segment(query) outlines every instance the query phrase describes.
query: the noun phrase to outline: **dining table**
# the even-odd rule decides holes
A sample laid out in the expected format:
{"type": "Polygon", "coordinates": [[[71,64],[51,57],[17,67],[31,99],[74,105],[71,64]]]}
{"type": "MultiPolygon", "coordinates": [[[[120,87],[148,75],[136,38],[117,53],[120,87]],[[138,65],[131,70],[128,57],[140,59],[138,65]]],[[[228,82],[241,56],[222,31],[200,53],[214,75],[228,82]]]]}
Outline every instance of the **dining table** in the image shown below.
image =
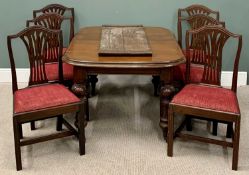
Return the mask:
{"type": "Polygon", "coordinates": [[[173,81],[173,73],[174,67],[180,64],[185,63],[186,59],[180,47],[177,42],[173,32],[166,28],[160,27],[143,27],[149,45],[151,50],[151,55],[132,55],[127,54],[123,55],[116,54],[104,55],[99,54],[100,50],[102,30],[103,26],[90,26],[81,28],[71,41],[62,59],[65,62],[74,66],[74,82],[71,90],[78,96],[84,99],[88,99],[87,81],[88,75],[111,74],[125,74],[148,75],[156,76],[160,77],[160,120],[159,125],[162,129],[164,138],[167,139],[168,117],[168,105],[170,101],[175,93],[175,88],[172,83],[173,81]]]}

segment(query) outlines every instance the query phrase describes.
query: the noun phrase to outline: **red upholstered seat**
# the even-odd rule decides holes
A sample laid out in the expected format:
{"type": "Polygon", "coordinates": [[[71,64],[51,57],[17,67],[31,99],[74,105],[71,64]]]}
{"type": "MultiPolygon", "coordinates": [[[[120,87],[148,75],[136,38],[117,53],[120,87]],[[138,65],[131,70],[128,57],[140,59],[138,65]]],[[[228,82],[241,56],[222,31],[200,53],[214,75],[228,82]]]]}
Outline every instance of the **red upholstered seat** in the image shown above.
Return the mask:
{"type": "MultiPolygon", "coordinates": [[[[59,79],[58,72],[58,64],[57,62],[53,62],[51,63],[47,63],[45,67],[46,74],[49,81],[59,80],[57,79],[59,79]]],[[[72,80],[73,78],[73,66],[69,64],[65,63],[63,63],[63,74],[64,80],[72,80]]],[[[63,54],[65,54],[65,53],[67,49],[68,48],[63,48],[63,54]]]]}
{"type": "Polygon", "coordinates": [[[78,98],[72,93],[64,86],[59,84],[45,84],[47,85],[36,86],[19,90],[14,93],[14,111],[15,113],[19,113],[41,109],[58,106],[71,103],[80,102],[80,99],[78,98]]]}
{"type": "MultiPolygon", "coordinates": [[[[204,70],[204,68],[202,66],[191,64],[190,73],[190,82],[193,83],[199,83],[201,82],[204,70]]],[[[175,65],[173,72],[174,72],[173,76],[174,80],[181,80],[185,82],[185,76],[186,68],[186,64],[181,64],[176,66],[175,65]]]]}
{"type": "Polygon", "coordinates": [[[62,51],[63,56],[64,55],[67,49],[65,46],[62,51]]]}
{"type": "MultiPolygon", "coordinates": [[[[58,63],[56,62],[52,62],[54,63],[46,63],[46,64],[45,68],[47,77],[49,81],[59,80],[57,79],[59,79],[58,70],[58,63]]],[[[64,80],[72,80],[73,78],[73,66],[69,64],[65,63],[63,63],[63,74],[64,80]]]]}
{"type": "MultiPolygon", "coordinates": [[[[190,74],[190,82],[193,83],[200,83],[203,75],[204,69],[202,65],[192,64],[191,63],[190,74]]],[[[174,71],[173,76],[174,80],[180,80],[185,82],[186,66],[186,64],[181,64],[179,65],[174,67],[173,73],[174,71]]],[[[183,49],[182,51],[185,56],[186,56],[186,50],[183,49]]],[[[190,57],[192,57],[193,53],[191,49],[190,52],[190,57]]]]}
{"type": "Polygon", "coordinates": [[[239,110],[237,98],[235,93],[229,89],[222,88],[209,86],[201,85],[189,84],[184,87],[173,99],[171,103],[189,106],[200,107],[200,108],[216,110],[225,112],[229,112],[233,113],[238,114],[241,112],[239,110]]]}

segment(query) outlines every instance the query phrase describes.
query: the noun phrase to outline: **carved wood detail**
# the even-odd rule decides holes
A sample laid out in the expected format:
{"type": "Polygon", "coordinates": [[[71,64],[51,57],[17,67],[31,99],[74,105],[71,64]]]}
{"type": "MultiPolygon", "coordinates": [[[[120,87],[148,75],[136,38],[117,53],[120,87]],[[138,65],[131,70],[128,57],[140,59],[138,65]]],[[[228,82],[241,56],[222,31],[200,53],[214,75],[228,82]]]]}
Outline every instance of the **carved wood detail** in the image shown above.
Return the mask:
{"type": "MultiPolygon", "coordinates": [[[[196,4],[195,4],[188,7],[182,9],[178,9],[178,42],[181,47],[182,47],[182,20],[193,16],[200,15],[204,16],[208,16],[215,19],[215,20],[219,21],[219,13],[218,11],[214,11],[205,6],[196,4]]],[[[197,25],[200,27],[203,27],[201,26],[197,25]]],[[[195,28],[190,28],[193,29],[195,28]]]]}
{"type": "MultiPolygon", "coordinates": [[[[43,14],[37,17],[32,20],[28,20],[26,25],[28,27],[33,24],[34,25],[42,26],[46,28],[56,30],[60,30],[61,28],[61,24],[65,18],[62,16],[58,14],[54,13],[49,13],[51,14],[43,14]]],[[[51,42],[51,46],[54,46],[44,51],[46,55],[46,63],[54,62],[58,62],[58,53],[59,55],[58,48],[59,44],[57,39],[56,41],[56,39],[57,36],[50,36],[49,42],[51,42]],[[55,38],[51,38],[54,37],[56,37],[55,38]]]]}
{"type": "MultiPolygon", "coordinates": [[[[48,14],[55,13],[64,17],[64,19],[69,19],[70,21],[70,32],[69,41],[71,41],[74,36],[74,21],[75,17],[74,12],[74,8],[69,8],[59,4],[51,4],[46,6],[41,9],[37,10],[33,10],[33,18],[35,18],[43,14],[48,14]]],[[[53,28],[48,27],[51,29],[53,28]]],[[[57,29],[59,29],[58,27],[57,29]]]]}
{"type": "MultiPolygon", "coordinates": [[[[205,26],[195,30],[191,30],[187,32],[186,39],[187,53],[186,57],[187,61],[186,80],[189,81],[190,73],[191,66],[190,65],[191,60],[189,59],[196,60],[202,58],[204,66],[204,71],[201,83],[211,84],[220,86],[221,71],[222,65],[222,58],[223,48],[227,41],[231,37],[238,39],[238,47],[237,54],[235,60],[235,65],[234,69],[237,70],[234,73],[236,76],[238,72],[238,61],[240,55],[240,51],[242,46],[242,36],[233,34],[228,31],[224,28],[219,26],[205,26]],[[192,46],[191,43],[196,43],[192,46]]],[[[238,85],[233,84],[233,87],[238,85]]],[[[235,78],[238,76],[234,77],[235,78]]],[[[236,81],[237,83],[237,78],[236,81]]]]}
{"type": "MultiPolygon", "coordinates": [[[[14,59],[11,46],[11,39],[18,38],[20,38],[24,43],[26,47],[29,59],[30,67],[30,74],[29,85],[32,85],[44,83],[48,82],[48,81],[45,70],[45,64],[46,58],[52,55],[57,55],[57,59],[62,56],[62,35],[61,31],[55,30],[50,30],[46,28],[44,28],[40,26],[33,26],[28,28],[15,35],[9,36],[8,37],[8,46],[10,55],[10,59],[13,60],[13,64],[14,64],[14,59]]],[[[15,65],[11,66],[15,67],[15,65]]]]}

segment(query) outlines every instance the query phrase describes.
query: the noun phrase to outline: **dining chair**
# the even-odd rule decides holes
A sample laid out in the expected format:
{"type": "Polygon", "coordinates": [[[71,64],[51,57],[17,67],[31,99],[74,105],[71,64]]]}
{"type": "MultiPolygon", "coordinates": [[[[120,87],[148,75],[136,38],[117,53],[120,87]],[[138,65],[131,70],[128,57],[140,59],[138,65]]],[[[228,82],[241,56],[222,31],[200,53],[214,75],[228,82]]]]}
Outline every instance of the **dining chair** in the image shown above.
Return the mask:
{"type": "MultiPolygon", "coordinates": [[[[218,21],[220,16],[218,11],[214,11],[205,6],[197,4],[193,4],[185,8],[179,9],[178,10],[178,20],[177,24],[178,34],[178,44],[179,44],[181,48],[183,48],[182,43],[182,32],[183,34],[182,26],[182,22],[184,21],[188,23],[188,21],[183,19],[196,15],[210,16],[218,21]]],[[[184,85],[182,76],[181,71],[178,74],[178,70],[185,67],[182,65],[179,67],[178,65],[175,69],[177,70],[174,70],[174,79],[173,83],[176,89],[177,90],[181,89],[183,86],[184,85]]],[[[158,96],[158,94],[160,87],[160,77],[158,76],[153,76],[152,82],[154,86],[154,96],[158,96]]],[[[184,53],[185,53],[184,49],[183,52],[184,53]]],[[[200,27],[202,26],[197,25],[200,27]]]]}
{"type": "MultiPolygon", "coordinates": [[[[67,16],[71,17],[73,22],[70,26],[70,36],[74,37],[74,25],[75,17],[74,8],[70,8],[62,5],[60,4],[50,4],[38,10],[33,10],[33,17],[35,18],[40,15],[46,13],[56,13],[63,16],[67,16]]],[[[88,82],[90,82],[91,86],[91,94],[93,97],[96,93],[96,84],[98,81],[97,75],[88,75],[88,82]]],[[[66,51],[66,48],[63,49],[66,51]]],[[[71,42],[71,39],[70,40],[71,42]]],[[[89,118],[88,119],[89,121],[89,118]]]]}
{"type": "Polygon", "coordinates": [[[186,38],[186,62],[187,67],[186,74],[186,79],[188,83],[179,93],[175,95],[169,105],[168,118],[168,133],[167,137],[168,147],[168,156],[173,156],[173,137],[179,137],[184,138],[185,140],[189,139],[233,148],[232,169],[237,171],[238,163],[239,140],[240,134],[240,120],[241,116],[238,101],[236,95],[238,70],[240,55],[242,47],[242,36],[230,32],[224,28],[219,26],[205,26],[198,29],[187,31],[186,38]],[[216,121],[235,124],[235,129],[232,134],[232,141],[217,140],[180,132],[184,127],[183,123],[174,133],[174,114],[181,114],[195,116],[200,119],[216,121]],[[220,86],[220,80],[222,64],[222,57],[223,49],[228,40],[238,41],[238,48],[234,50],[237,52],[234,61],[233,76],[231,89],[224,88],[220,86]],[[191,55],[190,56],[191,51],[195,57],[200,54],[205,62],[203,75],[200,84],[195,84],[189,83],[191,78],[191,55]],[[193,42],[196,43],[194,48],[191,44],[193,42]]]}
{"type": "Polygon", "coordinates": [[[61,71],[62,65],[61,58],[59,62],[59,68],[60,78],[58,83],[49,84],[45,69],[45,62],[47,57],[51,52],[61,57],[62,55],[62,44],[63,42],[61,30],[52,30],[39,26],[33,26],[23,30],[16,34],[7,37],[7,43],[10,62],[11,66],[12,76],[13,106],[13,121],[14,139],[16,163],[16,170],[22,170],[21,151],[21,147],[24,146],[59,138],[75,135],[79,140],[79,151],[80,155],[85,154],[85,145],[84,122],[84,107],[85,99],[81,100],[68,90],[64,85],[60,84],[63,76],[61,71]],[[13,40],[21,40],[26,47],[30,68],[30,75],[28,87],[21,89],[18,88],[15,64],[15,60],[12,45],[13,40]],[[34,121],[58,117],[56,116],[61,116],[57,122],[56,127],[57,131],[61,131],[50,135],[23,139],[22,124],[34,121]],[[78,125],[78,131],[73,127],[63,118],[63,114],[69,113],[73,113],[77,113],[78,125]],[[68,130],[63,129],[63,124],[68,130]]]}
{"type": "MultiPolygon", "coordinates": [[[[189,29],[197,29],[206,25],[220,25],[224,27],[225,27],[225,22],[218,21],[219,17],[219,13],[211,10],[203,6],[197,5],[193,6],[191,6],[183,10],[181,8],[178,12],[178,32],[182,33],[182,27],[181,29],[182,23],[183,23],[187,24],[189,29]],[[189,16],[187,17],[182,17],[182,12],[184,11],[188,12],[189,16]],[[216,15],[216,18],[211,17],[210,14],[216,15]]],[[[191,74],[191,78],[190,82],[193,83],[198,83],[201,81],[202,75],[204,70],[203,69],[204,64],[203,63],[202,57],[201,55],[193,57],[193,53],[190,52],[191,62],[191,66],[192,66],[190,74],[191,74]]],[[[180,89],[184,86],[185,82],[186,66],[186,64],[182,64],[175,66],[173,72],[173,76],[174,82],[178,85],[178,89],[180,89]]],[[[215,120],[213,123],[213,135],[217,135],[217,132],[218,124],[215,120]]],[[[187,124],[187,128],[190,132],[192,128],[191,122],[191,118],[189,117],[188,117],[187,124]]],[[[182,49],[183,52],[186,57],[186,50],[182,49]]],[[[191,47],[195,45],[195,43],[191,43],[191,47]]],[[[178,42],[179,42],[181,46],[181,38],[178,42]]]]}
{"type": "MultiPolygon", "coordinates": [[[[60,60],[58,53],[53,51],[54,50],[50,49],[45,60],[45,69],[48,81],[51,82],[58,82],[60,78],[64,85],[71,87],[73,83],[73,66],[69,64],[65,63],[62,63],[62,68],[63,76],[59,78],[59,58],[60,60]]],[[[49,29],[56,30],[61,30],[61,25],[64,20],[69,20],[70,22],[70,26],[73,26],[73,21],[72,17],[64,17],[57,13],[45,13],[31,20],[27,20],[26,23],[26,27],[35,26],[42,26],[49,29]]],[[[35,130],[35,121],[31,121],[31,130],[35,130]]],[[[65,47],[62,51],[64,55],[64,53],[66,49],[65,47]]],[[[72,34],[71,36],[70,34],[70,41],[73,37],[72,34]]],[[[55,50],[57,49],[56,47],[55,50]]]]}

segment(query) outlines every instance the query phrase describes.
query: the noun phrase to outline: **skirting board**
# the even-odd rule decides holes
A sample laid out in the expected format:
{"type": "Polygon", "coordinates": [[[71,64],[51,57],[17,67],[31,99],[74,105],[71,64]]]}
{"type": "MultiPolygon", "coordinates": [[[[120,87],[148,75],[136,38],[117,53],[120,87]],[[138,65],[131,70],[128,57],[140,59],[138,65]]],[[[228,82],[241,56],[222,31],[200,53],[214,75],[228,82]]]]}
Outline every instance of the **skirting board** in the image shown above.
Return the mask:
{"type": "MultiPolygon", "coordinates": [[[[29,76],[29,69],[21,68],[20,68],[16,70],[17,74],[17,81],[20,82],[28,82],[29,76]]],[[[221,80],[221,85],[224,86],[231,86],[232,78],[232,72],[230,71],[222,71],[221,80]]],[[[3,68],[1,69],[0,70],[0,83],[3,82],[11,82],[11,70],[8,68],[3,68]]],[[[239,72],[238,75],[238,86],[248,85],[247,84],[247,72],[239,72]]]]}

